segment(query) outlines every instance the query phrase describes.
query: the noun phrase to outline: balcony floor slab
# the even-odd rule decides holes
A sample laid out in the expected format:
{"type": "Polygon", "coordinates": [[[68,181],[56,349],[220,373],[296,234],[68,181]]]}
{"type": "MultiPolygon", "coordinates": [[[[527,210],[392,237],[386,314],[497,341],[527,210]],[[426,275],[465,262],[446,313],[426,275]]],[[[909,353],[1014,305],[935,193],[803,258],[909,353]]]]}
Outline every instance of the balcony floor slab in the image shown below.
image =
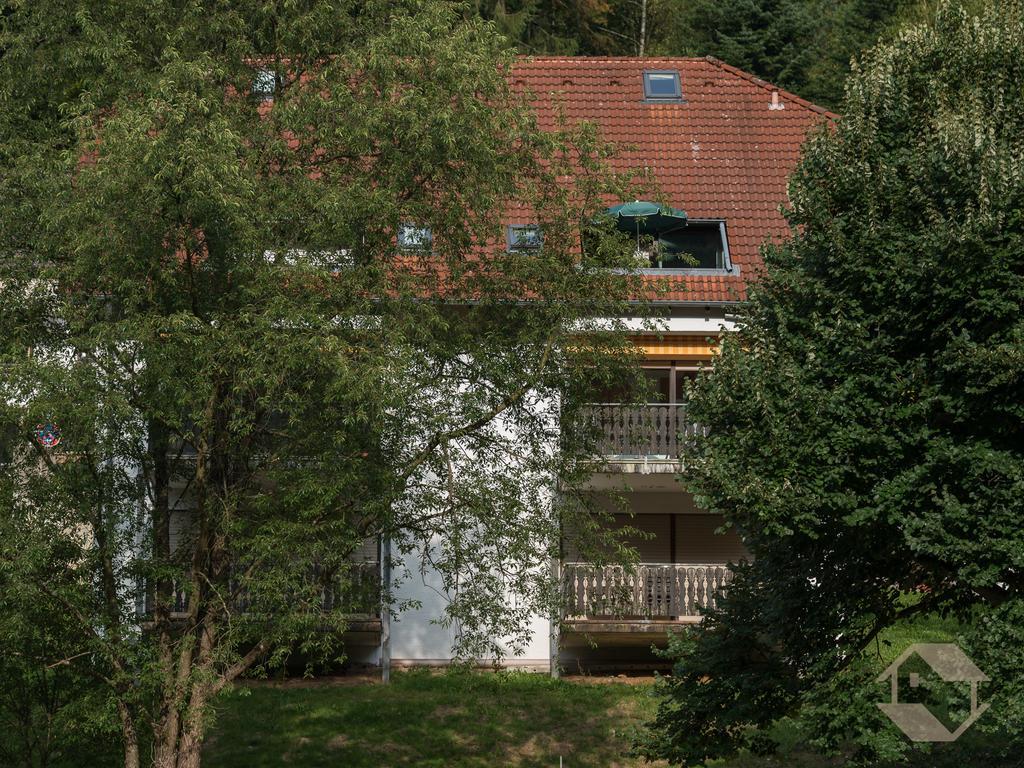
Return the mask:
{"type": "Polygon", "coordinates": [[[673,620],[662,621],[626,620],[615,621],[599,620],[568,621],[563,624],[560,639],[560,646],[567,650],[589,648],[595,646],[603,648],[614,647],[649,647],[653,645],[661,647],[667,644],[667,638],[669,633],[698,625],[701,620],[700,615],[673,620]]]}
{"type": "Polygon", "coordinates": [[[640,457],[608,457],[604,466],[605,471],[616,473],[645,475],[668,474],[678,474],[685,468],[681,461],[664,458],[640,457]]]}

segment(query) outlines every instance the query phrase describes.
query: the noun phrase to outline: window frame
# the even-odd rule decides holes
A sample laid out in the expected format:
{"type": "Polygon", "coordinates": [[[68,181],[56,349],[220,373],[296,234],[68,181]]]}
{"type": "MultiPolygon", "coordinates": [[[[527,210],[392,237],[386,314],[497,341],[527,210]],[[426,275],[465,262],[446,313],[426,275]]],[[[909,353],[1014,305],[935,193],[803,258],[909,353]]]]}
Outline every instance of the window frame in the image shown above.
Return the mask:
{"type": "Polygon", "coordinates": [[[669,370],[669,398],[667,402],[655,402],[647,401],[647,405],[681,406],[686,405],[689,401],[677,399],[678,378],[676,373],[679,371],[699,373],[706,364],[699,361],[685,361],[668,360],[664,361],[652,361],[641,363],[641,368],[645,370],[669,370]]]}
{"type": "Polygon", "coordinates": [[[642,76],[644,101],[657,103],[662,102],[684,102],[681,89],[681,76],[679,70],[670,70],[644,69],[642,76]],[[652,83],[654,79],[665,76],[672,76],[674,87],[674,93],[670,95],[663,95],[653,93],[652,83]]]}
{"type": "Polygon", "coordinates": [[[727,224],[725,219],[710,218],[702,219],[692,218],[688,220],[688,224],[718,224],[722,246],[722,263],[721,267],[709,268],[696,266],[672,267],[646,267],[639,270],[641,274],[663,275],[668,274],[679,274],[700,276],[739,275],[739,268],[732,263],[729,246],[727,224]]]}
{"type": "Polygon", "coordinates": [[[396,242],[399,250],[408,253],[431,253],[433,250],[433,235],[431,226],[418,224],[410,221],[403,221],[399,223],[396,234],[396,242]],[[420,238],[420,242],[414,243],[403,242],[403,236],[405,232],[410,230],[425,233],[425,237],[420,238]]]}
{"type": "Polygon", "coordinates": [[[533,224],[509,224],[506,228],[506,248],[509,253],[526,253],[539,251],[543,246],[543,234],[539,225],[533,224]],[[517,244],[514,236],[514,232],[523,230],[534,230],[537,234],[537,243],[534,245],[527,245],[517,244]]]}
{"type": "Polygon", "coordinates": [[[250,92],[253,97],[262,102],[273,101],[276,95],[278,87],[278,78],[275,70],[265,67],[260,67],[255,70],[253,79],[250,88],[250,92]]]}

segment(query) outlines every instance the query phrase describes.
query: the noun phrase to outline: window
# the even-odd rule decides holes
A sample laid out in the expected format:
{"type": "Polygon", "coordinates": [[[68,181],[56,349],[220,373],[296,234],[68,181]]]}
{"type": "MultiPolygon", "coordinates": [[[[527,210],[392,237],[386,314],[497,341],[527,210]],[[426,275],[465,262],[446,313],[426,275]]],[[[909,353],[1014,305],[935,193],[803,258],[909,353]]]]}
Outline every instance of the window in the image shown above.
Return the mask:
{"type": "Polygon", "coordinates": [[[669,403],[671,398],[671,368],[644,368],[644,373],[648,386],[647,401],[650,403],[669,403]]]}
{"type": "Polygon", "coordinates": [[[680,80],[678,71],[670,70],[646,70],[643,74],[644,95],[646,100],[657,101],[682,101],[680,80]]]}
{"type": "Polygon", "coordinates": [[[703,221],[691,219],[685,227],[661,235],[655,248],[651,250],[649,255],[651,267],[659,269],[722,270],[731,270],[726,234],[725,223],[721,221],[703,221]]]}
{"type": "MultiPolygon", "coordinates": [[[[682,405],[688,401],[687,388],[698,376],[702,365],[706,366],[710,363],[665,361],[667,362],[650,362],[643,365],[642,371],[646,384],[646,391],[643,395],[644,400],[650,405],[682,405]]],[[[589,385],[589,401],[594,403],[611,404],[626,402],[629,394],[623,386],[607,385],[595,383],[589,385]]]]}
{"type": "Polygon", "coordinates": [[[298,256],[304,259],[309,265],[332,272],[337,272],[355,265],[354,253],[348,248],[317,249],[292,251],[298,256]]]}
{"type": "Polygon", "coordinates": [[[699,373],[699,368],[695,367],[682,368],[676,367],[674,372],[675,374],[675,403],[683,403],[688,402],[687,387],[695,381],[699,373]]]}
{"type": "Polygon", "coordinates": [[[272,100],[276,91],[277,81],[276,74],[273,70],[262,68],[257,70],[253,81],[251,90],[253,95],[261,100],[272,100]]]}
{"type": "Polygon", "coordinates": [[[535,225],[510,225],[507,229],[507,240],[508,250],[512,252],[531,251],[539,249],[543,243],[542,235],[539,227],[535,225]]]}
{"type": "Polygon", "coordinates": [[[338,250],[324,251],[320,252],[321,259],[318,265],[331,272],[338,272],[351,267],[355,266],[355,257],[350,249],[336,249],[338,250]]]}
{"type": "Polygon", "coordinates": [[[652,404],[666,404],[681,405],[686,403],[688,399],[686,390],[689,383],[695,380],[700,370],[698,364],[692,363],[666,363],[659,367],[652,366],[644,368],[644,373],[649,383],[648,402],[652,404]]]}
{"type": "Polygon", "coordinates": [[[398,244],[400,249],[411,251],[429,251],[432,246],[432,233],[430,228],[410,223],[404,223],[399,226],[398,233],[398,244]]]}

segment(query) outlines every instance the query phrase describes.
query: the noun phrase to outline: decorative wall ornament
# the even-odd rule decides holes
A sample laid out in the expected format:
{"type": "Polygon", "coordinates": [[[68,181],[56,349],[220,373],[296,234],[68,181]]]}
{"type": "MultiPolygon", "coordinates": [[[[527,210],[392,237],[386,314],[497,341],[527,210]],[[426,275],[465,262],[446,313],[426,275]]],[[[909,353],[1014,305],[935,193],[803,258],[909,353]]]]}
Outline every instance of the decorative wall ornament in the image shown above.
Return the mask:
{"type": "Polygon", "coordinates": [[[55,448],[61,441],[62,437],[59,425],[53,421],[37,425],[34,431],[35,438],[44,448],[55,448]]]}

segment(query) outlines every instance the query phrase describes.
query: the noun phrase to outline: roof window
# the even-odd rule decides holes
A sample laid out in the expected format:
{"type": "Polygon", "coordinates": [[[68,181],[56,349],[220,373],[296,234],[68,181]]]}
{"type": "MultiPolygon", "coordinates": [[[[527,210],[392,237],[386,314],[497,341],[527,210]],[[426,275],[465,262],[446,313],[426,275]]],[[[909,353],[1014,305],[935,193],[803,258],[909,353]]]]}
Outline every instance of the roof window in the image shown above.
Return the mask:
{"type": "Polygon", "coordinates": [[[398,229],[397,237],[399,248],[406,251],[430,251],[432,247],[432,232],[429,227],[415,224],[416,223],[405,222],[400,225],[398,229]]]}
{"type": "Polygon", "coordinates": [[[644,96],[647,101],[681,101],[682,97],[679,72],[675,70],[645,70],[643,74],[644,96]]]}
{"type": "Polygon", "coordinates": [[[543,240],[541,230],[537,225],[527,224],[525,225],[511,225],[507,227],[507,244],[509,252],[517,252],[534,251],[542,248],[543,240]]]}
{"type": "Polygon", "coordinates": [[[276,74],[272,69],[261,68],[256,71],[252,84],[251,89],[252,94],[259,99],[265,101],[273,99],[276,90],[277,82],[276,74]]]}

